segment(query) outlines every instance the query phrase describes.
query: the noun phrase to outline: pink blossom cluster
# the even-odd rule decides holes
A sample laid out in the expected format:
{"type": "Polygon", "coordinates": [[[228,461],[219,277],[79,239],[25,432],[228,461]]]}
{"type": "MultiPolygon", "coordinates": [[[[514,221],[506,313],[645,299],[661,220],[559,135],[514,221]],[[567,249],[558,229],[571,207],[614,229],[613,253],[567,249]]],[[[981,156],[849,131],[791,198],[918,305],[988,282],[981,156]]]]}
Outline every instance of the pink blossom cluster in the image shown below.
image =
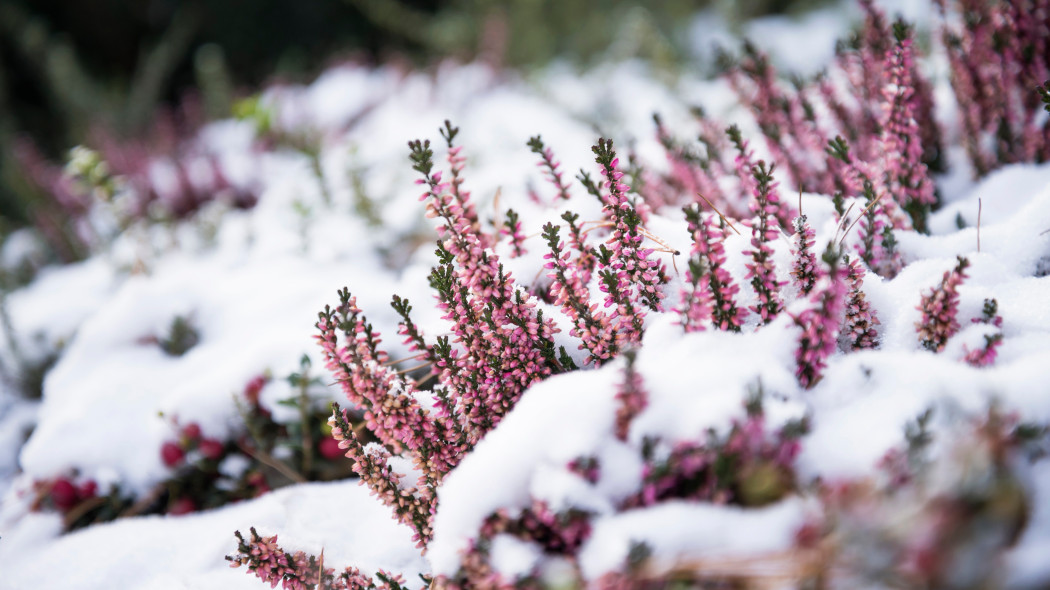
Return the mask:
{"type": "Polygon", "coordinates": [[[810,297],[811,307],[794,316],[794,323],[802,329],[796,353],[796,376],[802,387],[810,388],[821,378],[828,359],[836,350],[848,290],[845,274],[841,267],[840,252],[830,243],[822,258],[827,268],[824,278],[817,286],[810,297]]]}
{"type": "Polygon", "coordinates": [[[937,352],[943,350],[949,338],[959,331],[960,325],[957,318],[959,302],[958,288],[968,276],[964,273],[971,263],[961,255],[955,268],[944,273],[941,283],[922,296],[922,300],[918,308],[923,314],[916,326],[920,344],[929,351],[937,352]]]}
{"type": "Polygon", "coordinates": [[[1002,326],[1003,319],[998,313],[998,302],[994,299],[985,299],[981,317],[972,319],[973,323],[988,325],[997,329],[995,333],[983,335],[985,341],[982,347],[971,350],[964,346],[964,361],[974,367],[985,367],[994,364],[997,356],[997,350],[1003,341],[1002,326]]]}
{"type": "Polygon", "coordinates": [[[735,298],[740,289],[724,266],[726,261],[724,246],[725,230],[715,226],[714,217],[701,215],[699,208],[694,206],[684,210],[693,241],[688,278],[692,287],[682,292],[682,305],[683,325],[688,332],[702,330],[705,322],[711,321],[714,326],[725,331],[738,331],[748,310],[737,306],[735,298]]]}
{"type": "MultiPolygon", "coordinates": [[[[735,63],[725,55],[727,80],[743,104],[749,107],[765,137],[767,146],[774,161],[783,163],[794,186],[813,191],[827,190],[824,160],[820,156],[826,142],[813,117],[807,117],[803,104],[801,90],[792,93],[783,88],[767,55],[746,40],[743,44],[743,56],[735,63]]],[[[752,193],[746,179],[751,169],[741,170],[738,163],[738,176],[742,183],[742,194],[745,198],[752,193]]],[[[793,215],[782,221],[786,225],[793,215]]]]}
{"type": "Polygon", "coordinates": [[[880,323],[863,290],[863,283],[865,271],[857,258],[847,258],[847,278],[849,289],[846,302],[844,323],[840,337],[840,343],[845,350],[855,350],[874,349],[877,345],[878,336],[875,327],[880,323]]]}
{"type": "Polygon", "coordinates": [[[936,203],[933,183],[922,159],[923,149],[917,116],[918,110],[914,83],[911,77],[914,71],[912,40],[906,26],[899,25],[897,42],[889,54],[889,62],[885,68],[887,81],[883,89],[883,116],[881,120],[880,152],[885,163],[885,172],[888,188],[900,206],[911,214],[913,227],[924,232],[926,211],[936,203]]]}
{"type": "MultiPolygon", "coordinates": [[[[669,166],[669,171],[663,181],[668,185],[668,192],[676,193],[691,201],[698,194],[720,206],[727,206],[729,202],[717,181],[718,175],[725,175],[715,143],[705,135],[701,136],[706,153],[702,154],[676,142],[664,125],[659,115],[654,115],[657,139],[663,146],[669,166]]],[[[664,197],[663,202],[677,201],[677,199],[664,197]]],[[[711,120],[701,117],[701,122],[710,124],[711,120]]],[[[721,138],[721,131],[717,131],[713,137],[721,138]]]]}
{"type": "Polygon", "coordinates": [[[623,380],[616,395],[617,407],[614,432],[617,438],[622,441],[627,441],[631,423],[637,415],[641,413],[648,405],[648,396],[641,379],[635,368],[635,356],[633,351],[625,355],[626,363],[623,380]]]}
{"type": "Polygon", "coordinates": [[[551,251],[543,256],[547,261],[545,267],[549,271],[548,275],[552,280],[550,291],[554,302],[572,321],[571,335],[581,340],[579,349],[588,351],[589,355],[585,360],[585,364],[601,364],[614,357],[619,350],[620,345],[610,317],[602,310],[598,310],[598,303],[591,303],[589,290],[584,281],[584,270],[580,268],[579,259],[573,260],[564,242],[559,240],[559,228],[549,223],[543,227],[543,234],[551,251]]]}
{"type": "Polygon", "coordinates": [[[750,170],[754,178],[752,209],[753,218],[751,222],[752,229],[751,250],[744,253],[751,255],[751,262],[746,264],[747,272],[746,279],[751,279],[751,284],[758,298],[758,303],[750,309],[761,317],[763,323],[769,323],[784,308],[779,293],[781,284],[776,277],[776,271],[773,261],[774,252],[771,244],[779,235],[779,229],[776,224],[776,215],[784,210],[777,189],[778,183],[774,181],[772,175],[775,165],[767,167],[764,161],[760,161],[750,170]]]}
{"type": "Polygon", "coordinates": [[[801,295],[809,295],[820,277],[821,270],[817,265],[816,257],[813,251],[815,240],[815,234],[805,215],[800,215],[793,220],[794,235],[793,248],[793,260],[791,276],[801,295]]]}
{"type": "Polygon", "coordinates": [[[644,237],[641,230],[643,216],[627,197],[630,187],[622,182],[624,173],[619,170],[619,159],[613,149],[612,140],[601,139],[592,148],[605,180],[602,186],[608,191],[603,196],[603,213],[606,221],[612,225],[611,246],[604,262],[610,279],[602,282],[602,290],[606,293],[605,307],[617,306],[611,318],[624,325],[627,342],[637,342],[640,338],[640,326],[644,313],[636,307],[639,302],[654,311],[662,310],[661,301],[665,295],[660,288],[667,280],[663,265],[653,257],[653,249],[642,247],[644,237]]]}
{"type": "Polygon", "coordinates": [[[563,177],[563,173],[559,170],[560,166],[560,162],[556,160],[553,151],[543,143],[541,136],[538,135],[529,139],[528,145],[532,152],[540,156],[541,160],[537,165],[544,168],[546,179],[557,189],[557,197],[562,200],[568,200],[570,197],[569,186],[563,177]]]}
{"type": "Polygon", "coordinates": [[[1050,160],[1050,122],[1041,117],[1038,95],[1032,91],[1050,78],[1050,5],[1044,0],[1016,0],[990,3],[967,0],[937,0],[943,19],[941,38],[949,59],[952,87],[959,103],[966,150],[975,171],[980,177],[1001,164],[1050,160]]]}
{"type": "Polygon", "coordinates": [[[337,576],[333,568],[322,568],[322,560],[301,550],[291,554],[277,546],[277,535],[262,538],[252,526],[249,539],[245,539],[239,532],[234,533],[238,540],[237,554],[225,557],[233,568],[247,566],[248,571],[275,589],[279,583],[284,590],[312,590],[319,587],[328,590],[405,590],[402,577],[379,570],[373,578],[352,567],[347,568],[337,576]]]}
{"type": "Polygon", "coordinates": [[[520,219],[516,211],[509,209],[506,214],[503,227],[499,229],[501,237],[508,237],[511,249],[510,257],[515,258],[523,256],[527,251],[524,245],[525,236],[522,232],[520,219]]]}

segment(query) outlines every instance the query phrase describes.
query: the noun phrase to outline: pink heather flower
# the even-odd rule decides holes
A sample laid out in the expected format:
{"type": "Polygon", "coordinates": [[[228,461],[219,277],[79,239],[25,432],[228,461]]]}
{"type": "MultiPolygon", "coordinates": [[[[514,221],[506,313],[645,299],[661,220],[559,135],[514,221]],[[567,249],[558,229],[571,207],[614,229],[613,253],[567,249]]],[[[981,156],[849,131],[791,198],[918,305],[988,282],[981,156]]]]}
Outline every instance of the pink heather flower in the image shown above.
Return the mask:
{"type": "Polygon", "coordinates": [[[815,234],[805,215],[800,215],[794,219],[793,226],[795,231],[793,245],[793,266],[791,274],[794,282],[802,295],[809,295],[819,277],[817,263],[813,249],[815,241],[815,234]]]}
{"type": "Polygon", "coordinates": [[[839,251],[830,243],[822,258],[828,269],[825,278],[815,289],[810,299],[814,306],[794,316],[795,324],[802,328],[802,332],[796,353],[796,376],[803,387],[810,388],[821,378],[828,359],[835,351],[848,289],[845,274],[841,268],[839,251]]]}
{"type": "Polygon", "coordinates": [[[557,197],[563,200],[568,200],[571,195],[569,191],[569,185],[564,181],[562,172],[559,170],[560,162],[556,160],[551,149],[545,146],[539,135],[531,138],[527,144],[530,148],[532,152],[540,156],[541,160],[537,165],[544,168],[546,177],[549,182],[554,185],[557,190],[557,197]]]}
{"type": "MultiPolygon", "coordinates": [[[[346,456],[354,460],[353,469],[361,479],[361,483],[368,486],[372,494],[387,506],[393,509],[397,520],[413,529],[415,533],[413,537],[418,547],[423,548],[432,536],[432,521],[436,499],[434,489],[425,485],[420,489],[405,486],[402,482],[403,474],[395,473],[389,463],[390,453],[380,445],[362,446],[349,423],[346,412],[334,404],[333,416],[329,418],[333,438],[337,441],[339,447],[346,450],[346,456]]],[[[420,482],[425,484],[431,481],[425,474],[420,482]]]]}
{"type": "Polygon", "coordinates": [[[768,323],[784,308],[778,292],[782,283],[777,281],[775,267],[772,259],[774,252],[770,243],[777,238],[779,232],[774,214],[780,209],[780,198],[777,192],[778,183],[773,180],[772,173],[775,166],[766,167],[765,162],[761,161],[751,170],[755,180],[752,207],[754,218],[751,223],[752,227],[751,250],[743,252],[751,255],[751,262],[746,264],[747,275],[758,298],[758,305],[749,308],[762,318],[763,323],[768,323]]]}
{"type": "MultiPolygon", "coordinates": [[[[787,168],[789,179],[793,185],[814,190],[818,187],[807,184],[821,176],[806,148],[815,145],[822,149],[823,141],[814,134],[815,129],[802,112],[802,104],[797,96],[788,96],[779,83],[775,69],[770,63],[766,55],[746,40],[743,47],[744,56],[727,71],[727,80],[743,104],[749,106],[764,136],[773,161],[780,162],[787,168]],[[750,85],[745,87],[745,76],[750,85]]],[[[741,179],[741,194],[746,197],[753,192],[746,177],[751,173],[749,166],[742,172],[746,164],[753,164],[745,161],[736,163],[738,175],[741,179]]],[[[746,147],[734,138],[740,151],[747,154],[746,147]]],[[[789,223],[793,214],[781,221],[785,224],[789,223]]]]}
{"type": "Polygon", "coordinates": [[[699,275],[699,281],[691,291],[683,294],[683,325],[687,327],[687,331],[697,331],[707,315],[706,308],[711,305],[710,318],[714,326],[725,331],[739,331],[747,312],[745,308],[738,307],[735,300],[739,287],[725,268],[724,231],[715,225],[713,216],[702,216],[698,206],[684,208],[690,233],[693,237],[690,267],[691,278],[699,275]]]}
{"type": "Polygon", "coordinates": [[[863,289],[864,270],[856,258],[847,258],[847,279],[849,283],[849,291],[846,304],[845,318],[842,333],[840,337],[840,345],[846,350],[874,349],[877,344],[877,333],[874,327],[880,323],[875,313],[866,299],[863,289]]]}
{"type": "Polygon", "coordinates": [[[958,288],[967,277],[965,271],[969,264],[968,259],[959,256],[957,265],[953,270],[945,272],[940,285],[924,295],[918,308],[922,313],[922,318],[916,325],[920,344],[929,351],[940,352],[947,342],[960,328],[957,318],[959,299],[958,288]]]}
{"type": "Polygon", "coordinates": [[[917,230],[925,231],[926,211],[936,203],[933,183],[926,166],[922,161],[923,151],[919,126],[916,120],[917,105],[914,94],[912,44],[905,27],[897,25],[897,41],[889,55],[885,69],[886,83],[883,89],[883,116],[881,120],[882,133],[880,140],[883,161],[890,191],[900,206],[911,214],[912,223],[917,230]]]}
{"type": "Polygon", "coordinates": [[[527,251],[524,246],[525,237],[522,233],[520,220],[516,211],[509,209],[506,214],[506,218],[503,226],[500,230],[500,235],[509,237],[511,246],[511,258],[516,258],[524,255],[527,251]]]}
{"type": "Polygon", "coordinates": [[[997,328],[997,332],[984,335],[985,344],[979,348],[971,350],[964,346],[964,361],[975,367],[984,367],[994,364],[997,354],[998,347],[1002,344],[1003,336],[1001,331],[1002,323],[1002,317],[998,315],[998,305],[996,299],[985,299],[982,318],[974,318],[971,322],[988,325],[997,328]]]}
{"type": "Polygon", "coordinates": [[[648,396],[641,378],[635,369],[635,356],[633,351],[627,354],[623,380],[616,395],[617,405],[615,428],[615,436],[622,441],[626,441],[629,433],[631,423],[636,416],[643,411],[648,404],[648,396]]]}
{"type": "MultiPolygon", "coordinates": [[[[726,198],[717,181],[718,176],[725,173],[717,154],[714,142],[703,134],[701,138],[707,149],[705,154],[700,154],[677,143],[664,126],[659,115],[653,114],[657,138],[663,147],[670,169],[666,179],[670,192],[687,196],[691,200],[697,193],[714,203],[726,204],[726,198]]],[[[665,205],[680,200],[673,197],[663,199],[665,205]]],[[[711,126],[710,120],[706,120],[705,134],[711,126]]],[[[719,130],[714,137],[722,137],[719,130]]],[[[701,123],[705,121],[701,116],[701,123]]]]}
{"type": "Polygon", "coordinates": [[[606,313],[590,302],[590,294],[581,276],[584,272],[579,268],[581,258],[577,258],[574,265],[569,253],[565,251],[565,243],[559,240],[559,228],[549,223],[543,227],[543,235],[551,251],[543,257],[548,261],[544,267],[549,270],[548,275],[552,280],[550,291],[554,301],[571,320],[573,325],[570,334],[581,340],[580,349],[585,349],[590,353],[584,362],[588,364],[600,364],[614,357],[620,348],[611,318],[606,313]]]}
{"type": "MultiPolygon", "coordinates": [[[[667,279],[663,265],[652,257],[653,249],[643,247],[643,236],[641,232],[642,216],[627,197],[630,187],[620,181],[625,174],[618,169],[619,161],[613,148],[612,140],[599,139],[599,143],[591,148],[606,180],[603,185],[609,191],[603,200],[603,213],[607,221],[613,225],[607,268],[615,278],[615,284],[608,287],[605,307],[616,305],[621,312],[626,306],[635,307],[636,300],[655,312],[662,310],[661,301],[664,295],[660,287],[667,279]],[[615,295],[620,294],[621,300],[615,295]]],[[[645,314],[637,309],[634,317],[625,317],[623,321],[639,325],[645,314]]],[[[628,341],[638,341],[631,337],[628,341]]]]}

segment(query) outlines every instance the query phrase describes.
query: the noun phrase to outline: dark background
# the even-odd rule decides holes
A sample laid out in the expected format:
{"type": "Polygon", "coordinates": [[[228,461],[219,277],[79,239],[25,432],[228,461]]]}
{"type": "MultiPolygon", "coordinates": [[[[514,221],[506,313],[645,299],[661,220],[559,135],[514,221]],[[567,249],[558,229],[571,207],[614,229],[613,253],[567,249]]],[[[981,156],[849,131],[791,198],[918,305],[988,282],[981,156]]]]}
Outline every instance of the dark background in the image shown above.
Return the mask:
{"type": "MultiPolygon", "coordinates": [[[[691,14],[717,0],[656,0],[640,3],[617,0],[113,0],[0,0],[0,233],[33,221],[33,212],[48,205],[45,187],[37,185],[18,156],[29,144],[45,158],[60,164],[71,145],[90,143],[99,130],[118,138],[149,138],[158,113],[167,112],[187,126],[209,118],[229,116],[234,98],[246,96],[271,79],[307,81],[335,59],[351,59],[377,64],[395,58],[423,66],[441,58],[486,59],[499,65],[526,68],[541,65],[558,55],[584,66],[599,58],[629,31],[631,53],[665,67],[678,67],[686,60],[679,41],[691,14]],[[196,107],[191,118],[182,108],[189,100],[196,107]]],[[[806,0],[752,0],[719,4],[732,21],[763,14],[798,9],[806,0]]]]}

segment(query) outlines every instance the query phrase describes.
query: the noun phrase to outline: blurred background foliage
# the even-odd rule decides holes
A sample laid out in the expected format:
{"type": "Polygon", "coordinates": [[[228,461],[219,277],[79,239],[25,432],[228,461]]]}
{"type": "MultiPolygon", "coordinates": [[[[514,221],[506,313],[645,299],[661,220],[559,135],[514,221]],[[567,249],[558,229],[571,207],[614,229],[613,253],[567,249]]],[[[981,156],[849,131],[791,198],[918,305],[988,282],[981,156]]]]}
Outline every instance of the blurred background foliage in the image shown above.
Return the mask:
{"type": "Polygon", "coordinates": [[[444,58],[483,59],[502,66],[531,68],[560,57],[582,66],[607,57],[641,57],[661,67],[679,68],[688,63],[689,49],[685,39],[691,15],[706,8],[718,9],[730,24],[760,15],[804,10],[816,0],[652,0],[644,3],[617,0],[5,0],[0,3],[0,235],[47,215],[57,204],[26,170],[25,150],[60,163],[71,146],[88,142],[99,131],[119,140],[136,139],[148,144],[159,113],[168,113],[168,122],[185,127],[230,114],[233,101],[272,79],[307,81],[334,59],[350,57],[375,64],[395,58],[422,65],[444,58]]]}

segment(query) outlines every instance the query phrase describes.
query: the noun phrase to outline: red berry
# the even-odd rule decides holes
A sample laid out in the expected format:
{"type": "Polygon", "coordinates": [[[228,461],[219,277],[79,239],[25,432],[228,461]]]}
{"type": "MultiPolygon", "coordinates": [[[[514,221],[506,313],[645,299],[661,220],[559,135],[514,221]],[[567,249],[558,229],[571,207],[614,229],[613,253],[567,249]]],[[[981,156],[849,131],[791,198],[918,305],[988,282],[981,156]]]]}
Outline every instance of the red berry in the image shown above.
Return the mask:
{"type": "Polygon", "coordinates": [[[254,405],[257,405],[259,400],[259,395],[266,382],[265,376],[259,375],[249,381],[244,390],[244,395],[247,400],[254,405]]]}
{"type": "Polygon", "coordinates": [[[344,452],[343,450],[339,448],[338,443],[333,437],[323,437],[318,445],[320,454],[327,459],[333,460],[343,456],[344,452]]]}
{"type": "Polygon", "coordinates": [[[76,488],[70,480],[65,478],[58,478],[53,482],[50,493],[51,501],[57,509],[64,512],[69,510],[77,504],[78,500],[76,488]]]}
{"type": "Polygon", "coordinates": [[[77,492],[78,498],[82,500],[94,497],[97,493],[98,486],[94,480],[87,480],[79,485],[77,492]]]}
{"type": "Polygon", "coordinates": [[[183,449],[175,442],[168,441],[164,443],[161,449],[161,456],[165,465],[169,467],[175,467],[183,462],[185,455],[183,449]]]}
{"type": "Polygon", "coordinates": [[[199,424],[195,423],[191,423],[182,428],[181,435],[185,438],[191,441],[195,441],[201,438],[202,433],[199,424]]]}
{"type": "Polygon", "coordinates": [[[203,456],[208,459],[217,460],[223,456],[224,452],[224,447],[223,443],[215,439],[207,438],[201,441],[198,448],[203,456]]]}
{"type": "Polygon", "coordinates": [[[182,515],[197,511],[197,504],[189,497],[182,497],[175,501],[168,510],[168,514],[173,515],[182,515]]]}

